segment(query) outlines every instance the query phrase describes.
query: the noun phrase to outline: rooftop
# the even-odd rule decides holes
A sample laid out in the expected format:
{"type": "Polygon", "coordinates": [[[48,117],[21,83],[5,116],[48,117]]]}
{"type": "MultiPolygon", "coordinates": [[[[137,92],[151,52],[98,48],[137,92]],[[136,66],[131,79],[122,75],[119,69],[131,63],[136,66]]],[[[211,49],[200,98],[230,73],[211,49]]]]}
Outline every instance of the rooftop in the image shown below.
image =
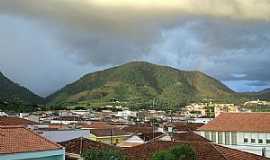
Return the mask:
{"type": "Polygon", "coordinates": [[[206,131],[223,131],[244,132],[257,132],[270,133],[270,113],[222,113],[217,117],[211,121],[207,124],[199,128],[199,130],[206,131]]]}
{"type": "Polygon", "coordinates": [[[16,126],[0,126],[0,154],[10,154],[14,153],[31,152],[42,151],[55,150],[62,149],[62,147],[61,146],[42,137],[30,130],[22,127],[16,126]]]}
{"type": "Polygon", "coordinates": [[[34,122],[24,119],[16,117],[11,117],[1,116],[0,119],[0,126],[6,126],[23,125],[21,126],[34,125],[38,123],[34,122]]]}
{"type": "Polygon", "coordinates": [[[60,144],[65,147],[67,153],[79,154],[90,149],[101,149],[105,148],[112,147],[112,146],[105,144],[89,140],[90,139],[82,138],[77,138],[68,141],[62,142],[60,144]]]}
{"type": "Polygon", "coordinates": [[[180,144],[186,144],[191,146],[195,152],[197,156],[197,160],[268,160],[270,159],[266,158],[260,156],[245,152],[240,151],[233,149],[228,148],[213,144],[207,141],[207,140],[192,132],[187,132],[185,133],[177,133],[174,137],[175,141],[174,142],[168,141],[163,141],[155,140],[157,141],[152,141],[148,143],[133,147],[123,150],[123,152],[127,154],[129,158],[127,159],[132,160],[150,160],[151,156],[155,153],[159,151],[166,150],[180,144]]]}
{"type": "Polygon", "coordinates": [[[115,126],[113,126],[105,122],[90,122],[92,123],[87,124],[89,123],[85,123],[81,124],[81,128],[94,129],[102,129],[115,128],[115,126]]]}
{"type": "Polygon", "coordinates": [[[90,130],[90,133],[98,137],[114,136],[119,136],[130,135],[130,133],[128,133],[120,129],[116,128],[111,128],[113,129],[96,129],[90,130]]]}

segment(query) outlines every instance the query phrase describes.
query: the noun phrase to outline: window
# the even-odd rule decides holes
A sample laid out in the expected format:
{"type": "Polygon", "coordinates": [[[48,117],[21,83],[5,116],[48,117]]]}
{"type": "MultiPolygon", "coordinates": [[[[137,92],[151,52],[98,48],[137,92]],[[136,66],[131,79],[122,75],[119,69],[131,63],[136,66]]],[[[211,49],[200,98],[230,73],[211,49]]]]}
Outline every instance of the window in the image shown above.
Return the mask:
{"type": "Polygon", "coordinates": [[[218,144],[223,144],[223,132],[218,132],[218,144]]]}
{"type": "Polygon", "coordinates": [[[211,136],[211,140],[212,142],[216,142],[216,132],[212,132],[211,136]]]}
{"type": "Polygon", "coordinates": [[[256,143],[256,140],[255,139],[251,139],[251,143],[256,143]]]}
{"type": "Polygon", "coordinates": [[[248,143],[248,138],[244,138],[244,143],[248,143]]]}
{"type": "Polygon", "coordinates": [[[225,132],[225,145],[230,145],[230,132],[225,132]]]}
{"type": "Polygon", "coordinates": [[[231,135],[231,141],[232,145],[236,145],[237,143],[237,133],[236,132],[232,132],[231,135]]]}
{"type": "Polygon", "coordinates": [[[205,132],[205,138],[209,140],[210,140],[210,132],[205,132]]]}
{"type": "Polygon", "coordinates": [[[266,142],[268,144],[270,144],[270,139],[267,139],[266,142]]]}
{"type": "Polygon", "coordinates": [[[263,143],[263,140],[262,139],[258,139],[258,143],[261,143],[259,144],[263,143]]]}

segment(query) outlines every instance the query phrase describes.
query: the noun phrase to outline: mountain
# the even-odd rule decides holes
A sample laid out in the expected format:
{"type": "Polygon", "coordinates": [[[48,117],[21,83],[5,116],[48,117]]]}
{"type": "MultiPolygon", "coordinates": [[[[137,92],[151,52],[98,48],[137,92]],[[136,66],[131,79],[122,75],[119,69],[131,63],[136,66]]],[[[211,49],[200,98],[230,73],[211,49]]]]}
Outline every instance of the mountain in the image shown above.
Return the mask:
{"type": "Polygon", "coordinates": [[[50,103],[75,102],[87,101],[90,102],[106,102],[114,100],[117,100],[121,102],[140,102],[151,101],[155,98],[158,103],[178,104],[209,98],[218,99],[222,99],[225,97],[233,97],[237,94],[217,80],[203,73],[196,71],[183,71],[170,67],[157,65],[145,62],[133,62],[111,68],[106,70],[88,74],[82,77],[82,78],[75,82],[66,86],[47,98],[50,103]]]}
{"type": "Polygon", "coordinates": [[[264,100],[270,100],[270,88],[266,89],[265,89],[259,92],[257,92],[255,93],[256,97],[256,98],[264,100]]]}
{"type": "Polygon", "coordinates": [[[16,103],[18,102],[26,104],[38,104],[44,102],[44,100],[40,97],[36,95],[29,90],[13,82],[9,79],[6,77],[0,72],[0,101],[3,102],[7,102],[16,103]]]}

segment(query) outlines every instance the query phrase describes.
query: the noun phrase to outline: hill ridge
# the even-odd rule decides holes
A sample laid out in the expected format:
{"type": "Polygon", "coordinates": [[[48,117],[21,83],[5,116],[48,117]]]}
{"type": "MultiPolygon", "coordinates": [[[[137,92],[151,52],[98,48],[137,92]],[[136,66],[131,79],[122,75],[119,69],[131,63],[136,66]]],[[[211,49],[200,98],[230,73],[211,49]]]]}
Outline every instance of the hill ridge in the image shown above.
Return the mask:
{"type": "Polygon", "coordinates": [[[229,97],[235,95],[236,93],[221,82],[199,71],[184,71],[168,66],[159,65],[141,61],[134,61],[121,65],[112,67],[104,70],[91,73],[82,76],[79,80],[67,85],[48,97],[47,100],[51,103],[70,102],[89,101],[93,102],[102,101],[109,101],[112,99],[116,99],[120,101],[149,101],[155,98],[165,103],[170,103],[177,104],[205,98],[212,98],[229,97]]]}

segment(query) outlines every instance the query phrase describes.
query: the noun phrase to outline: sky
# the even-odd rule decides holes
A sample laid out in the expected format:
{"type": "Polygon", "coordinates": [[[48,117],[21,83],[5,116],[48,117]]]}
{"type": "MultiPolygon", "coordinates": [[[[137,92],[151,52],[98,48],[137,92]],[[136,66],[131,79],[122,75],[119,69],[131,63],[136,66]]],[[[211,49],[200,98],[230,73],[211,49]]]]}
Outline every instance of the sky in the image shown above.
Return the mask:
{"type": "Polygon", "coordinates": [[[171,66],[183,70],[198,70],[216,78],[224,83],[234,90],[241,92],[258,91],[270,87],[270,0],[264,0],[165,0],[52,0],[40,1],[34,0],[0,0],[0,71],[12,80],[30,89],[41,96],[46,96],[66,85],[80,78],[84,74],[133,61],[146,61],[158,64],[171,66]]]}

